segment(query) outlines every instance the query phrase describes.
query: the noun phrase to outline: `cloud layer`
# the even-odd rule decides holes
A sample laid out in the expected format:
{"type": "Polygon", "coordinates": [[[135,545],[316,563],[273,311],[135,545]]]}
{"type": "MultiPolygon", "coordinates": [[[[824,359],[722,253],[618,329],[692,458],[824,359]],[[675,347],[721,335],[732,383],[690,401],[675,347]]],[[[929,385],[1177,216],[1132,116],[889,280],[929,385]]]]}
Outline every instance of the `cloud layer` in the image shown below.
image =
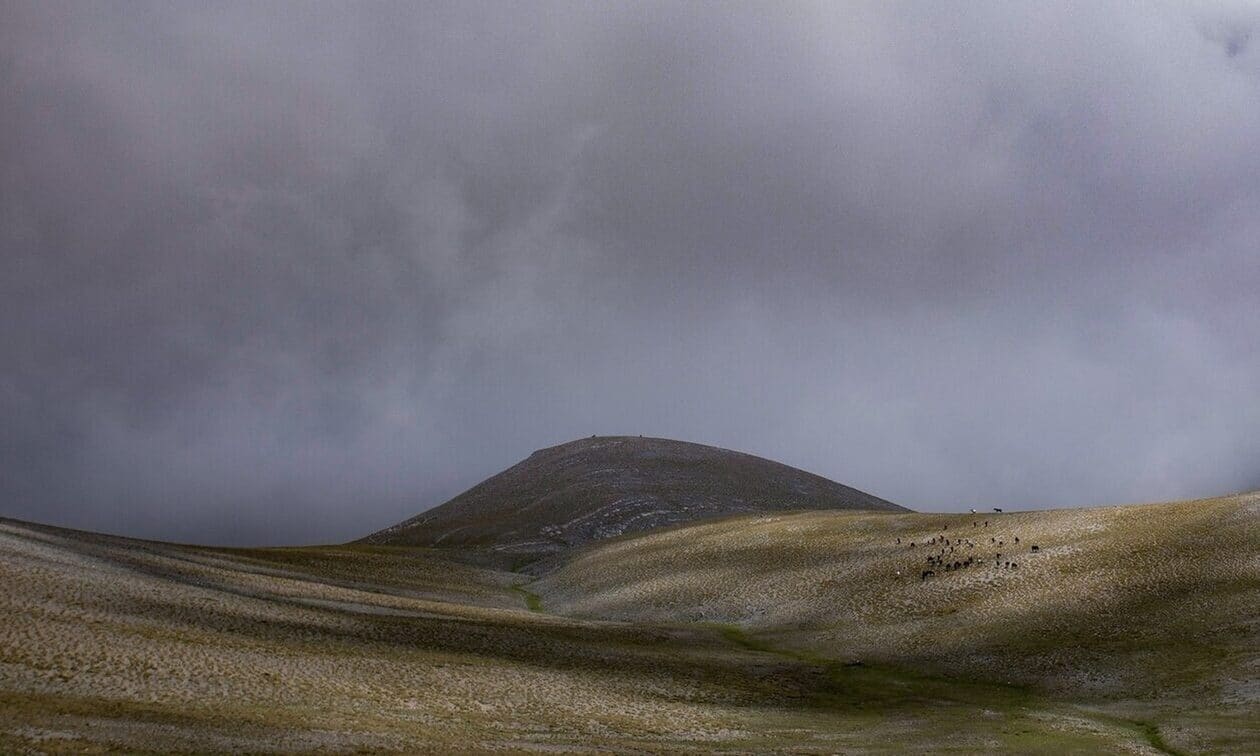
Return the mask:
{"type": "Polygon", "coordinates": [[[3,2],[0,14],[0,514],[153,537],[245,543],[345,540],[416,513],[543,446],[598,432],[673,436],[765,454],[919,509],[1058,506],[1203,495],[1260,486],[1260,251],[1260,11],[1247,3],[905,4],[527,4],[70,4],[3,2]]]}

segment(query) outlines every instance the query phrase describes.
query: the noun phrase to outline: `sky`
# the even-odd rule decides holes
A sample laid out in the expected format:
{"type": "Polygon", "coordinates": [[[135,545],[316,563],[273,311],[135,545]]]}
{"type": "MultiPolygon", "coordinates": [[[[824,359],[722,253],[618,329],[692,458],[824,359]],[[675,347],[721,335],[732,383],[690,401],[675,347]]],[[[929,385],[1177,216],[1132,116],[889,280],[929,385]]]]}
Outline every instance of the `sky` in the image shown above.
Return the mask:
{"type": "Polygon", "coordinates": [[[1260,7],[1247,2],[497,3],[0,2],[0,515],[144,537],[231,545],[348,541],[433,506],[541,448],[588,435],[643,434],[714,444],[778,459],[922,511],[1041,508],[1197,497],[1260,488],[1260,7]]]}

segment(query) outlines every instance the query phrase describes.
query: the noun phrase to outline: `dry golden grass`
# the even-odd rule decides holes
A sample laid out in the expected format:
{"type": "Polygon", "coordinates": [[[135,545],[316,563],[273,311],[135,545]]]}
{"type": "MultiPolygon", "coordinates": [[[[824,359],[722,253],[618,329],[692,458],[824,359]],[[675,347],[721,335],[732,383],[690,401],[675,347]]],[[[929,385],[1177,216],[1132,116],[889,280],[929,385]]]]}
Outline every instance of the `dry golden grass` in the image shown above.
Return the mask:
{"type": "Polygon", "coordinates": [[[200,548],[105,537],[0,519],[0,752],[362,752],[524,752],[605,749],[618,752],[1066,752],[1255,751],[1257,743],[1257,597],[1260,586],[1257,497],[1151,506],[990,516],[988,535],[1042,546],[1015,571],[970,569],[920,582],[917,561],[927,555],[894,544],[951,533],[969,537],[970,516],[815,513],[711,522],[597,545],[539,582],[434,550],[356,546],[242,550],[200,548]],[[528,609],[529,593],[541,594],[543,612],[528,609]]]}
{"type": "Polygon", "coordinates": [[[931,674],[1028,686],[1046,695],[1152,716],[1184,731],[1180,740],[1189,749],[1227,743],[1231,730],[1256,738],[1260,712],[1260,494],[1167,504],[978,515],[883,514],[838,512],[745,517],[690,526],[593,546],[535,585],[550,608],[566,614],[641,622],[700,621],[737,624],[762,642],[834,658],[887,664],[931,674]],[[948,571],[925,560],[944,549],[950,562],[979,558],[972,567],[948,571]],[[925,568],[937,573],[923,581],[925,568]]]}

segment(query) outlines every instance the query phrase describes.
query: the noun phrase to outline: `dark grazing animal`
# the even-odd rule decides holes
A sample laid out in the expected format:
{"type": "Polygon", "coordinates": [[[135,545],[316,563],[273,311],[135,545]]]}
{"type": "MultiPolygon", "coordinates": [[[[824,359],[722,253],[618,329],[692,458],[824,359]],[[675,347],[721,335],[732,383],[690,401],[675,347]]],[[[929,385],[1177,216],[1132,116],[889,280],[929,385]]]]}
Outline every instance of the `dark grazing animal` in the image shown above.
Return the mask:
{"type": "Polygon", "coordinates": [[[1039,552],[1039,546],[1037,545],[1032,545],[1031,548],[1031,552],[1035,552],[1033,553],[1039,552]]]}
{"type": "Polygon", "coordinates": [[[1000,513],[1003,511],[1001,508],[994,507],[996,508],[993,508],[995,512],[1000,513]]]}

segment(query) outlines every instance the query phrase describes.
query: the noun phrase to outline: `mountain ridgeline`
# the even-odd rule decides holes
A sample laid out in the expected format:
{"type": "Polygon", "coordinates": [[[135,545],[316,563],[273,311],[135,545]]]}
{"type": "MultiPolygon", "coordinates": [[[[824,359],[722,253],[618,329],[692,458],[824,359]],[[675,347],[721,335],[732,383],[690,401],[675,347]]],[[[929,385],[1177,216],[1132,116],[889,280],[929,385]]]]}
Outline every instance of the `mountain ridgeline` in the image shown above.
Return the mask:
{"type": "Polygon", "coordinates": [[[704,445],[664,439],[635,437],[591,437],[536,451],[522,462],[486,480],[440,506],[360,540],[367,544],[486,548],[524,556],[540,557],[599,540],[697,520],[736,514],[801,510],[870,510],[898,512],[908,511],[890,502],[814,474],[751,455],[704,445]]]}

